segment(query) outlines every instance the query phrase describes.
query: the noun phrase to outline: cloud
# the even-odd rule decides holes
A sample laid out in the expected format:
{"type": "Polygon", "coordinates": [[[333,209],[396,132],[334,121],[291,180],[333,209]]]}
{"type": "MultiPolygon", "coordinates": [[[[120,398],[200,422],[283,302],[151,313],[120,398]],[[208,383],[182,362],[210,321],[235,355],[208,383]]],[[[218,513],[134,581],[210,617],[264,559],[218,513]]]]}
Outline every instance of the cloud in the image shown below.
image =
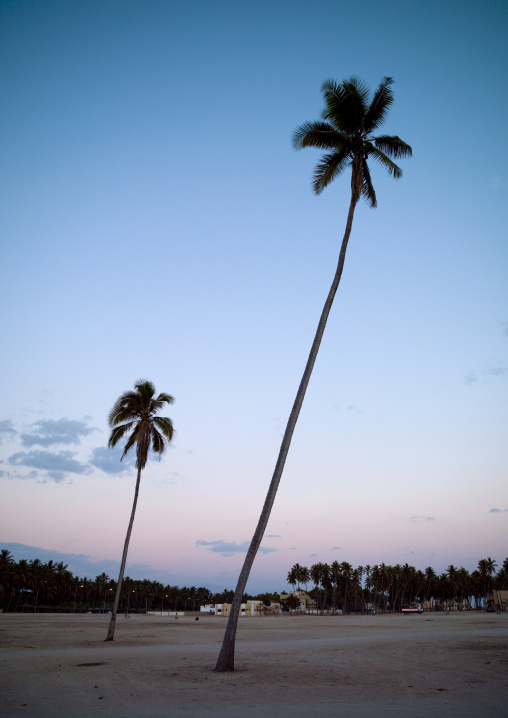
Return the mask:
{"type": "MultiPolygon", "coordinates": [[[[364,410],[360,407],[354,404],[350,404],[346,405],[344,410],[348,412],[352,412],[356,414],[363,414],[364,410]]],[[[333,410],[338,411],[343,411],[343,409],[341,405],[337,403],[333,403],[333,410]]]]}
{"type": "Polygon", "coordinates": [[[135,461],[135,454],[128,454],[121,462],[120,459],[124,449],[118,446],[112,449],[104,447],[98,447],[93,449],[90,464],[106,473],[114,475],[121,474],[133,468],[135,461]]]}
{"type": "MultiPolygon", "coordinates": [[[[110,449],[104,446],[93,449],[90,460],[90,464],[108,474],[117,475],[130,470],[135,466],[136,456],[135,447],[121,460],[124,448],[123,446],[118,445],[110,449]]],[[[175,483],[174,479],[168,478],[159,483],[175,483]]],[[[170,472],[170,476],[181,478],[181,475],[176,472],[170,472]]],[[[154,456],[149,456],[149,460],[159,461],[154,456]]]]}
{"type": "Polygon", "coordinates": [[[355,405],[351,404],[346,407],[346,411],[351,412],[353,412],[357,414],[361,414],[364,413],[362,409],[355,405]]]}
{"type": "Polygon", "coordinates": [[[496,365],[489,367],[486,371],[487,374],[491,376],[498,377],[508,375],[508,363],[503,361],[498,361],[496,365]]]}
{"type": "Polygon", "coordinates": [[[415,516],[410,517],[410,521],[414,523],[429,522],[435,521],[435,517],[431,516],[419,515],[413,515],[415,516]]]}
{"type": "MultiPolygon", "coordinates": [[[[52,560],[56,563],[63,561],[75,576],[84,577],[92,579],[104,572],[116,581],[120,566],[120,561],[116,559],[104,559],[84,554],[63,553],[49,549],[16,543],[0,542],[0,549],[8,549],[17,563],[21,558],[29,561],[38,558],[44,563],[52,560]]],[[[236,571],[229,572],[225,571],[219,572],[214,566],[212,575],[191,573],[188,569],[183,571],[162,569],[146,564],[131,563],[127,559],[126,574],[133,579],[147,579],[157,581],[164,585],[179,586],[205,586],[214,592],[235,588],[238,576],[236,571]]],[[[257,579],[251,576],[248,584],[250,593],[255,594],[274,591],[273,580],[267,577],[257,579]]],[[[180,565],[190,568],[191,564],[186,562],[180,565]]]]}
{"type": "Polygon", "coordinates": [[[508,321],[504,321],[506,322],[502,322],[503,328],[503,335],[507,337],[508,337],[508,321]]]}
{"type": "Polygon", "coordinates": [[[170,472],[170,473],[167,477],[163,478],[158,478],[155,482],[159,485],[174,485],[178,482],[173,478],[170,477],[176,477],[177,479],[182,478],[183,478],[182,475],[177,472],[170,472]]]}
{"type": "Polygon", "coordinates": [[[2,441],[3,437],[10,438],[17,434],[17,431],[15,430],[11,420],[2,420],[0,423],[0,444],[2,441]]]}
{"type": "MultiPolygon", "coordinates": [[[[0,470],[0,478],[15,479],[28,480],[39,480],[43,483],[47,483],[46,482],[43,475],[41,475],[39,471],[33,470],[27,473],[21,473],[17,472],[7,471],[0,470]]],[[[57,483],[66,477],[63,475],[58,475],[56,479],[54,479],[57,483]]]]}
{"type": "Polygon", "coordinates": [[[501,360],[497,360],[496,363],[492,364],[478,373],[476,370],[472,370],[465,376],[464,381],[468,386],[481,380],[483,384],[493,378],[499,378],[508,376],[508,362],[501,360]]]}
{"type": "MultiPolygon", "coordinates": [[[[29,452],[19,452],[14,454],[8,458],[9,465],[18,466],[22,466],[45,471],[49,477],[58,483],[62,481],[66,478],[65,473],[68,472],[76,474],[82,474],[89,473],[91,467],[74,459],[75,452],[69,451],[61,451],[57,453],[33,450],[29,452]]],[[[35,476],[29,474],[27,478],[35,478],[35,476]]]]}
{"type": "MultiPolygon", "coordinates": [[[[196,546],[203,546],[208,547],[207,550],[218,553],[225,557],[231,556],[237,553],[247,553],[250,544],[249,540],[238,544],[235,541],[231,542],[226,542],[222,540],[209,541],[197,540],[196,542],[196,546]]],[[[263,547],[258,548],[258,552],[267,554],[276,551],[276,549],[263,547]]]]}
{"type": "MultiPolygon", "coordinates": [[[[38,558],[44,563],[52,560],[56,563],[61,561],[67,564],[68,570],[75,575],[92,579],[104,572],[112,578],[117,578],[121,561],[110,559],[96,560],[92,556],[84,554],[61,553],[57,551],[16,543],[0,542],[0,548],[4,548],[10,551],[15,561],[23,559],[30,561],[38,558]]],[[[153,580],[158,580],[158,574],[164,575],[164,571],[158,571],[147,564],[130,564],[128,561],[126,574],[140,579],[149,577],[153,580]]]]}
{"type": "Polygon", "coordinates": [[[342,550],[342,548],[338,546],[335,546],[331,548],[332,551],[337,550],[342,550]]]}
{"type": "Polygon", "coordinates": [[[30,447],[34,445],[38,445],[46,447],[56,444],[79,444],[82,436],[86,436],[98,429],[86,425],[88,420],[72,420],[65,418],[55,420],[47,419],[36,422],[30,426],[31,433],[21,433],[21,442],[23,446],[30,447]]]}
{"type": "Polygon", "coordinates": [[[475,371],[471,371],[464,377],[464,382],[468,385],[478,382],[478,378],[476,373],[475,371]]]}
{"type": "Polygon", "coordinates": [[[508,512],[508,507],[507,509],[503,509],[493,508],[488,512],[491,513],[501,513],[508,512]]]}
{"type": "Polygon", "coordinates": [[[279,535],[272,534],[270,535],[266,535],[265,538],[281,538],[281,536],[279,535]]]}

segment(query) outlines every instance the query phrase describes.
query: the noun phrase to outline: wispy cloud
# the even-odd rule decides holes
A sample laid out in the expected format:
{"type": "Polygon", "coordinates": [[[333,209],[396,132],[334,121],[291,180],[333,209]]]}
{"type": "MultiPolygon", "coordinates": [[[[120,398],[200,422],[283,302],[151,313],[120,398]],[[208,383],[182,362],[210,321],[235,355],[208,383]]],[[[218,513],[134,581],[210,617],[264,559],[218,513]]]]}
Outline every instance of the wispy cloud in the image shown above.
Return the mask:
{"type": "Polygon", "coordinates": [[[488,512],[491,513],[503,513],[508,512],[508,508],[505,509],[493,508],[488,512]]]}
{"type": "Polygon", "coordinates": [[[134,454],[129,454],[120,462],[123,451],[122,447],[118,446],[111,449],[104,447],[98,447],[93,449],[90,464],[106,473],[114,475],[122,473],[129,470],[134,466],[135,458],[134,454]]]}
{"type": "Polygon", "coordinates": [[[14,437],[17,433],[16,429],[15,429],[11,420],[2,420],[0,423],[0,444],[4,438],[10,438],[14,437]]]}
{"type": "MultiPolygon", "coordinates": [[[[13,466],[21,466],[45,471],[48,477],[58,483],[62,481],[66,478],[66,473],[83,474],[90,473],[90,466],[74,459],[75,452],[69,451],[61,451],[57,453],[34,450],[29,452],[19,452],[14,454],[8,458],[8,463],[13,466]]],[[[30,474],[25,477],[18,476],[18,478],[38,478],[38,474],[30,474]]]]}
{"type": "MultiPolygon", "coordinates": [[[[113,559],[98,560],[89,555],[83,554],[62,553],[57,551],[21,544],[0,542],[0,548],[9,550],[16,561],[23,559],[27,560],[40,559],[43,563],[52,560],[56,562],[63,561],[73,574],[84,577],[94,578],[104,572],[110,576],[116,578],[120,565],[120,561],[113,559]]],[[[127,562],[127,574],[140,579],[150,577],[154,580],[159,580],[159,574],[163,575],[165,572],[157,570],[147,564],[136,564],[127,562]]]]}
{"type": "MultiPolygon", "coordinates": [[[[12,454],[6,461],[10,466],[32,468],[32,472],[4,471],[0,476],[12,479],[33,479],[44,482],[49,479],[58,483],[70,478],[67,474],[89,474],[96,468],[110,475],[118,475],[133,469],[135,462],[135,451],[131,451],[121,462],[123,447],[119,445],[111,449],[101,446],[92,450],[88,461],[80,461],[75,451],[67,450],[55,451],[39,449],[32,449],[12,454]]],[[[85,417],[81,420],[71,420],[64,418],[56,420],[45,419],[31,424],[30,430],[20,434],[22,445],[28,447],[39,445],[45,448],[57,444],[80,444],[82,438],[98,430],[89,424],[90,417],[85,417]]],[[[0,442],[2,437],[12,437],[18,434],[11,421],[2,421],[0,425],[0,442]]],[[[166,481],[173,483],[174,479],[169,476],[166,481]]]]}
{"type": "Polygon", "coordinates": [[[350,404],[346,406],[346,411],[351,412],[358,414],[360,414],[364,413],[363,409],[355,405],[351,404],[350,404]]]}
{"type": "Polygon", "coordinates": [[[363,414],[364,410],[360,407],[354,404],[349,404],[343,407],[333,399],[332,400],[334,401],[333,408],[336,411],[345,411],[357,414],[363,414]]]}
{"type": "Polygon", "coordinates": [[[72,445],[80,444],[81,438],[97,430],[96,428],[88,426],[87,419],[83,420],[71,420],[64,417],[57,420],[46,419],[33,423],[30,427],[30,431],[26,433],[20,433],[22,446],[29,447],[36,445],[47,447],[57,444],[72,445]]]}
{"type": "MultiPolygon", "coordinates": [[[[196,540],[196,546],[202,546],[207,548],[207,550],[218,553],[225,557],[231,556],[237,553],[247,553],[250,543],[248,540],[239,544],[234,541],[232,542],[226,542],[223,540],[208,541],[202,540],[196,540]]],[[[267,554],[276,551],[276,549],[264,547],[261,546],[258,551],[267,554]]]]}
{"type": "Polygon", "coordinates": [[[508,363],[504,361],[499,361],[495,364],[486,369],[486,374],[496,377],[500,377],[508,375],[508,363]]]}
{"type": "Polygon", "coordinates": [[[281,536],[279,535],[272,534],[270,535],[266,535],[265,538],[281,538],[281,536]]]}
{"type": "Polygon", "coordinates": [[[338,546],[333,546],[331,550],[333,551],[338,550],[342,550],[342,548],[338,546]]]}
{"type": "Polygon", "coordinates": [[[478,382],[485,383],[494,378],[495,379],[508,376],[508,362],[502,360],[498,360],[479,371],[475,370],[468,372],[464,378],[464,381],[468,386],[478,382]]]}
{"type": "Polygon", "coordinates": [[[414,523],[429,522],[433,522],[436,518],[432,516],[419,515],[415,515],[411,517],[410,516],[410,521],[414,523]]]}

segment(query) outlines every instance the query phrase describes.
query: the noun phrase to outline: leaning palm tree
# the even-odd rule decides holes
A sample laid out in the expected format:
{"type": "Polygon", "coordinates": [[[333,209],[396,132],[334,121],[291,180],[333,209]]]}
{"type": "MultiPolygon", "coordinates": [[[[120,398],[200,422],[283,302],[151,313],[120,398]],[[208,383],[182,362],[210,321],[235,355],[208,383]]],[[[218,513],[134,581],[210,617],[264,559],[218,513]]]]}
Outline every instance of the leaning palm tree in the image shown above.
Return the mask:
{"type": "Polygon", "coordinates": [[[258,524],[255,531],[240,574],[220,654],[216,666],[217,671],[234,671],[234,653],[237,624],[241,601],[248,577],[267,525],[294,431],[334,298],[341,278],[356,205],[362,196],[372,208],[376,206],[376,198],[367,161],[371,157],[389,172],[392,177],[399,178],[403,172],[389,157],[400,158],[412,155],[411,147],[396,136],[372,135],[384,121],[393,102],[391,87],[393,80],[387,77],[383,79],[369,104],[369,92],[367,86],[354,77],[341,83],[330,80],[325,81],[322,87],[325,104],[321,121],[303,123],[293,134],[294,148],[315,147],[326,151],[314,174],[313,189],[317,195],[347,168],[351,168],[351,197],[345,232],[341,246],[337,268],[325,303],[307,362],[286,428],[275,468],[258,524]]]}
{"type": "Polygon", "coordinates": [[[116,619],[129,544],[137,504],[141,474],[146,465],[150,448],[160,459],[173,435],[173,423],[168,417],[155,416],[167,404],[172,404],[174,400],[171,395],[162,392],[155,398],[155,387],[150,381],[140,380],[135,384],[134,391],[128,391],[121,395],[110,412],[108,419],[112,430],[108,443],[108,448],[113,448],[125,435],[129,435],[121,459],[122,460],[132,447],[136,446],[136,457],[137,477],[131,514],[124,545],[119,575],[108,633],[105,641],[112,641],[114,637],[116,619]]]}

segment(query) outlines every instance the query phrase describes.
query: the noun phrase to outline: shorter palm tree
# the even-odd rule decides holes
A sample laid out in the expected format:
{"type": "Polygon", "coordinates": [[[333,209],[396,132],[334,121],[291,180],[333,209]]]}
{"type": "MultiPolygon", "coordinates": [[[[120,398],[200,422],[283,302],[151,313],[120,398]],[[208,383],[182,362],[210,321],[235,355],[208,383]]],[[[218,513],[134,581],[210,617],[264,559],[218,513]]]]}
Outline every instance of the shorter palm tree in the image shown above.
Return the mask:
{"type": "Polygon", "coordinates": [[[134,391],[128,391],[121,395],[113,407],[108,418],[112,430],[108,443],[108,448],[113,448],[127,433],[129,436],[121,458],[122,461],[132,447],[136,446],[136,457],[137,477],[133,504],[124,546],[120,570],[108,633],[105,641],[112,641],[114,636],[116,620],[128,550],[134,519],[138,497],[141,474],[146,465],[150,448],[160,457],[173,437],[173,425],[170,418],[155,416],[165,404],[172,404],[174,400],[170,394],[161,393],[155,399],[155,387],[150,381],[140,380],[135,384],[134,391]]]}

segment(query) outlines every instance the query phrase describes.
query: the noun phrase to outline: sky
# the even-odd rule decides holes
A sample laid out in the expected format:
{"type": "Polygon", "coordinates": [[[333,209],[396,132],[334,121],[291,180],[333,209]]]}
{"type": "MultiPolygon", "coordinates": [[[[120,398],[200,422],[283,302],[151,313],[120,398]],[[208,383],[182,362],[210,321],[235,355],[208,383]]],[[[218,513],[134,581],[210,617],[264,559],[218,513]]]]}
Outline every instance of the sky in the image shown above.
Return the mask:
{"type": "Polygon", "coordinates": [[[508,5],[507,1],[343,2],[190,0],[187,4],[154,0],[0,1],[1,103],[0,279],[2,357],[0,423],[0,548],[10,548],[16,558],[64,559],[74,573],[94,577],[103,570],[116,577],[134,493],[135,465],[108,448],[108,413],[118,396],[142,377],[176,398],[167,411],[177,433],[162,461],[150,461],[144,472],[125,574],[180,585],[233,588],[263,504],[286,423],[335,268],[349,205],[349,176],[341,176],[317,198],[310,189],[313,170],[321,155],[315,150],[293,151],[290,135],[302,122],[321,118],[323,81],[358,76],[374,90],[385,75],[394,78],[394,103],[381,133],[397,135],[412,146],[414,157],[400,161],[404,176],[396,182],[375,165],[371,170],[379,207],[357,206],[344,272],[294,437],[269,524],[247,586],[250,592],[284,590],[291,565],[348,560],[353,566],[403,563],[444,572],[450,563],[471,570],[488,555],[500,564],[508,554],[508,169],[508,145],[499,136],[508,125],[508,5]]]}

